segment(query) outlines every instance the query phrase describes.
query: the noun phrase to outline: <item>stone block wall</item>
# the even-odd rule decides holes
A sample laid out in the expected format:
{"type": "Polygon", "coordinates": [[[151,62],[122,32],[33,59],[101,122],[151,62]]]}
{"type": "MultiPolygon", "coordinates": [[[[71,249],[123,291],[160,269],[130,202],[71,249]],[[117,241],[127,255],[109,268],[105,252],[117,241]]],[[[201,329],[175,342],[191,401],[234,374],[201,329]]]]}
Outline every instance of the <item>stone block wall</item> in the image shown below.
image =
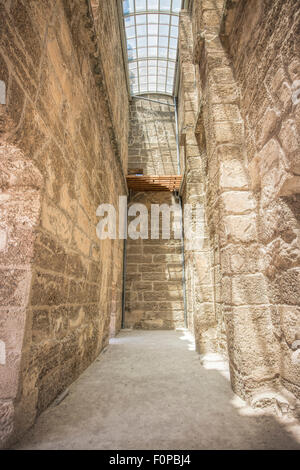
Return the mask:
{"type": "Polygon", "coordinates": [[[247,399],[254,399],[257,393],[280,389],[282,384],[299,397],[299,363],[295,362],[295,343],[299,336],[299,302],[298,261],[299,241],[298,166],[297,81],[298,65],[297,42],[299,34],[299,7],[296,2],[256,2],[212,0],[194,0],[191,12],[183,12],[181,16],[180,51],[181,76],[180,97],[180,137],[182,158],[186,163],[184,198],[189,195],[189,179],[198,173],[199,190],[197,196],[199,200],[202,191],[208,240],[207,259],[210,252],[214,308],[208,312],[205,325],[199,325],[198,336],[196,324],[197,313],[195,291],[188,287],[193,309],[196,336],[201,346],[201,338],[211,318],[211,329],[208,342],[204,342],[204,350],[228,351],[232,385],[235,392],[247,399]],[[192,37],[188,34],[192,23],[192,37]],[[189,155],[196,157],[193,163],[189,155]]]}
{"type": "MultiPolygon", "coordinates": [[[[108,72],[111,50],[98,37],[89,1],[4,1],[0,0],[0,80],[5,83],[6,96],[0,110],[0,279],[0,339],[1,353],[0,376],[0,444],[4,446],[31,425],[38,413],[45,409],[94,359],[108,342],[110,317],[113,311],[116,332],[121,326],[122,263],[123,241],[100,242],[96,235],[96,210],[99,204],[109,202],[117,205],[119,195],[126,195],[126,183],[123,170],[127,160],[126,144],[118,142],[120,133],[126,141],[128,124],[125,75],[122,62],[114,64],[120,89],[115,88],[108,72]],[[124,110],[121,117],[118,109],[124,110]]],[[[117,56],[121,56],[118,24],[111,15],[111,1],[101,1],[99,18],[110,23],[109,36],[117,56]]]]}
{"type": "MultiPolygon", "coordinates": [[[[143,169],[145,175],[175,175],[179,173],[178,169],[176,139],[174,109],[173,107],[139,99],[132,99],[130,105],[130,120],[128,158],[128,168],[143,169]]],[[[161,95],[144,95],[144,98],[160,101],[174,105],[173,98],[161,95]]]]}
{"type": "MultiPolygon", "coordinates": [[[[160,226],[159,239],[150,239],[151,223],[149,217],[149,239],[127,240],[126,278],[125,328],[160,329],[171,329],[184,327],[184,311],[182,278],[183,274],[182,259],[182,239],[176,239],[171,235],[171,239],[163,239],[160,226]]],[[[151,204],[166,204],[171,205],[176,202],[171,192],[136,192],[131,195],[129,207],[133,204],[144,204],[148,209],[151,215],[151,204]]],[[[133,217],[129,217],[129,224],[133,217]]]]}
{"type": "Polygon", "coordinates": [[[231,380],[234,391],[244,398],[250,398],[257,394],[278,386],[279,346],[272,327],[271,310],[268,299],[266,280],[262,272],[263,254],[258,240],[257,225],[256,202],[251,188],[246,161],[245,126],[240,110],[240,95],[231,60],[220,37],[220,26],[223,16],[223,1],[195,1],[193,7],[193,26],[194,62],[199,71],[199,84],[201,88],[201,98],[197,121],[203,124],[207,155],[207,182],[206,187],[207,207],[206,216],[215,255],[216,273],[220,285],[217,293],[220,310],[219,314],[226,327],[226,339],[231,375],[231,380]]]}
{"type": "MultiPolygon", "coordinates": [[[[149,239],[127,240],[126,289],[126,300],[125,323],[126,327],[150,329],[171,329],[184,326],[184,321],[182,247],[182,241],[174,239],[172,231],[170,240],[162,239],[162,231],[160,225],[159,239],[151,241],[151,225],[149,216],[149,239]]],[[[129,168],[142,169],[145,175],[178,175],[178,167],[175,122],[174,107],[137,99],[132,99],[130,107],[129,156],[129,168]]],[[[171,205],[176,202],[171,192],[135,192],[131,191],[128,203],[129,208],[136,203],[144,204],[151,215],[151,204],[166,204],[171,205]]],[[[174,105],[173,99],[162,95],[152,94],[144,97],[174,105]]]]}
{"type": "Polygon", "coordinates": [[[119,20],[118,13],[117,2],[111,2],[96,0],[95,11],[94,15],[95,19],[95,25],[99,42],[99,46],[102,51],[106,51],[102,55],[102,65],[104,74],[108,85],[107,91],[111,106],[113,119],[112,124],[115,128],[117,144],[119,147],[124,173],[127,174],[128,158],[128,115],[129,111],[128,88],[126,81],[126,69],[127,65],[123,56],[121,44],[121,33],[118,27],[119,20]]]}
{"type": "Polygon", "coordinates": [[[219,296],[220,284],[218,252],[218,244],[214,242],[213,231],[209,232],[207,221],[208,213],[207,206],[208,202],[207,193],[207,152],[205,134],[201,115],[199,111],[201,104],[201,90],[199,82],[199,72],[193,62],[193,47],[192,24],[190,14],[185,11],[181,11],[180,18],[179,50],[180,64],[179,115],[179,123],[181,160],[184,166],[184,177],[182,189],[183,204],[191,204],[195,209],[197,204],[203,210],[199,228],[193,227],[194,233],[192,241],[185,238],[186,289],[187,295],[188,327],[194,333],[197,350],[200,354],[218,351],[226,356],[227,352],[224,320],[221,309],[219,296]]]}
{"type": "Polygon", "coordinates": [[[246,162],[252,187],[255,195],[255,208],[257,223],[258,242],[263,253],[262,277],[267,286],[267,300],[270,305],[273,329],[280,347],[279,371],[282,383],[299,397],[300,393],[300,363],[294,360],[296,356],[297,342],[300,338],[300,163],[300,56],[299,52],[300,30],[300,12],[299,3],[295,0],[283,1],[264,2],[254,1],[251,5],[243,0],[235,3],[234,8],[228,7],[225,11],[223,30],[226,40],[226,45],[232,59],[233,68],[240,91],[240,109],[245,124],[246,162]]]}

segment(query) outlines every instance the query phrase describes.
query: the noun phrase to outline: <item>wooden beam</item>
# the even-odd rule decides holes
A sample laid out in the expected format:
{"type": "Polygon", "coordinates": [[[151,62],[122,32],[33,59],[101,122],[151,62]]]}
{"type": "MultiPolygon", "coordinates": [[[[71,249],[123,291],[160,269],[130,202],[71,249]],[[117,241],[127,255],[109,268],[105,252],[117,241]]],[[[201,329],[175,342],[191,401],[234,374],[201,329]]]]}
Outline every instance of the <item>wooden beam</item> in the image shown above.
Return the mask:
{"type": "Polygon", "coordinates": [[[171,192],[179,190],[181,185],[182,177],[181,175],[166,175],[162,176],[142,175],[127,175],[127,182],[128,188],[137,191],[171,191],[171,192]]]}

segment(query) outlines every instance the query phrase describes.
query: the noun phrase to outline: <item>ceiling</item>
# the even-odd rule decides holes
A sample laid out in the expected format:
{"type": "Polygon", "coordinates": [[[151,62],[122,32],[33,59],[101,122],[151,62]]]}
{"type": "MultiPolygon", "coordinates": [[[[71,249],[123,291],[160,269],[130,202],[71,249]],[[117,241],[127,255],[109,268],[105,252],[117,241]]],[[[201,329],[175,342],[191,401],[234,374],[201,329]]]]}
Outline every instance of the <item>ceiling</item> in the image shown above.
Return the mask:
{"type": "Polygon", "coordinates": [[[179,12],[181,8],[181,0],[123,0],[123,14],[126,36],[130,89],[131,95],[137,95],[151,93],[157,93],[170,95],[174,95],[176,63],[178,44],[178,34],[179,12]]]}

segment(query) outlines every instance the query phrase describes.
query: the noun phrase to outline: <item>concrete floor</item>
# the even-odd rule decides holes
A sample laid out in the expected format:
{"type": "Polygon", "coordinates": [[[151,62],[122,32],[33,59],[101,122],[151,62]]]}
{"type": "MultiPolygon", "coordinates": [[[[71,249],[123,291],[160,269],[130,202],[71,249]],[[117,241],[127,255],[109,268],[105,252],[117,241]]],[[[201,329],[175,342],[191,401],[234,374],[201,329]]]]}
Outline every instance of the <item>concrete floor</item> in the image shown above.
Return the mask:
{"type": "Polygon", "coordinates": [[[300,449],[300,426],[294,420],[263,414],[246,406],[244,402],[234,395],[230,387],[226,365],[215,357],[208,358],[201,366],[200,357],[194,350],[192,338],[186,331],[123,331],[117,338],[113,339],[106,353],[101,355],[70,388],[69,395],[58,405],[53,405],[39,417],[35,425],[14,449],[114,449],[163,450],[176,449],[180,450],[205,449],[300,449]]]}

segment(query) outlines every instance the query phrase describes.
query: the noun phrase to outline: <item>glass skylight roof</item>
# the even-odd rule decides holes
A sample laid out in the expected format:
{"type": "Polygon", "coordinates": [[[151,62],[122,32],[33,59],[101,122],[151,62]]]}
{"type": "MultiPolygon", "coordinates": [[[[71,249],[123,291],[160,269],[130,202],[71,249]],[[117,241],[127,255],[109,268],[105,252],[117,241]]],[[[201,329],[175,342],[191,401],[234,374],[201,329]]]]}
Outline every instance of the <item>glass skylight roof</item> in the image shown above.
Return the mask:
{"type": "Polygon", "coordinates": [[[173,95],[174,89],[176,59],[177,55],[179,13],[181,6],[181,0],[123,0],[123,6],[126,35],[129,66],[129,71],[131,94],[136,95],[147,93],[159,93],[173,95]]]}

